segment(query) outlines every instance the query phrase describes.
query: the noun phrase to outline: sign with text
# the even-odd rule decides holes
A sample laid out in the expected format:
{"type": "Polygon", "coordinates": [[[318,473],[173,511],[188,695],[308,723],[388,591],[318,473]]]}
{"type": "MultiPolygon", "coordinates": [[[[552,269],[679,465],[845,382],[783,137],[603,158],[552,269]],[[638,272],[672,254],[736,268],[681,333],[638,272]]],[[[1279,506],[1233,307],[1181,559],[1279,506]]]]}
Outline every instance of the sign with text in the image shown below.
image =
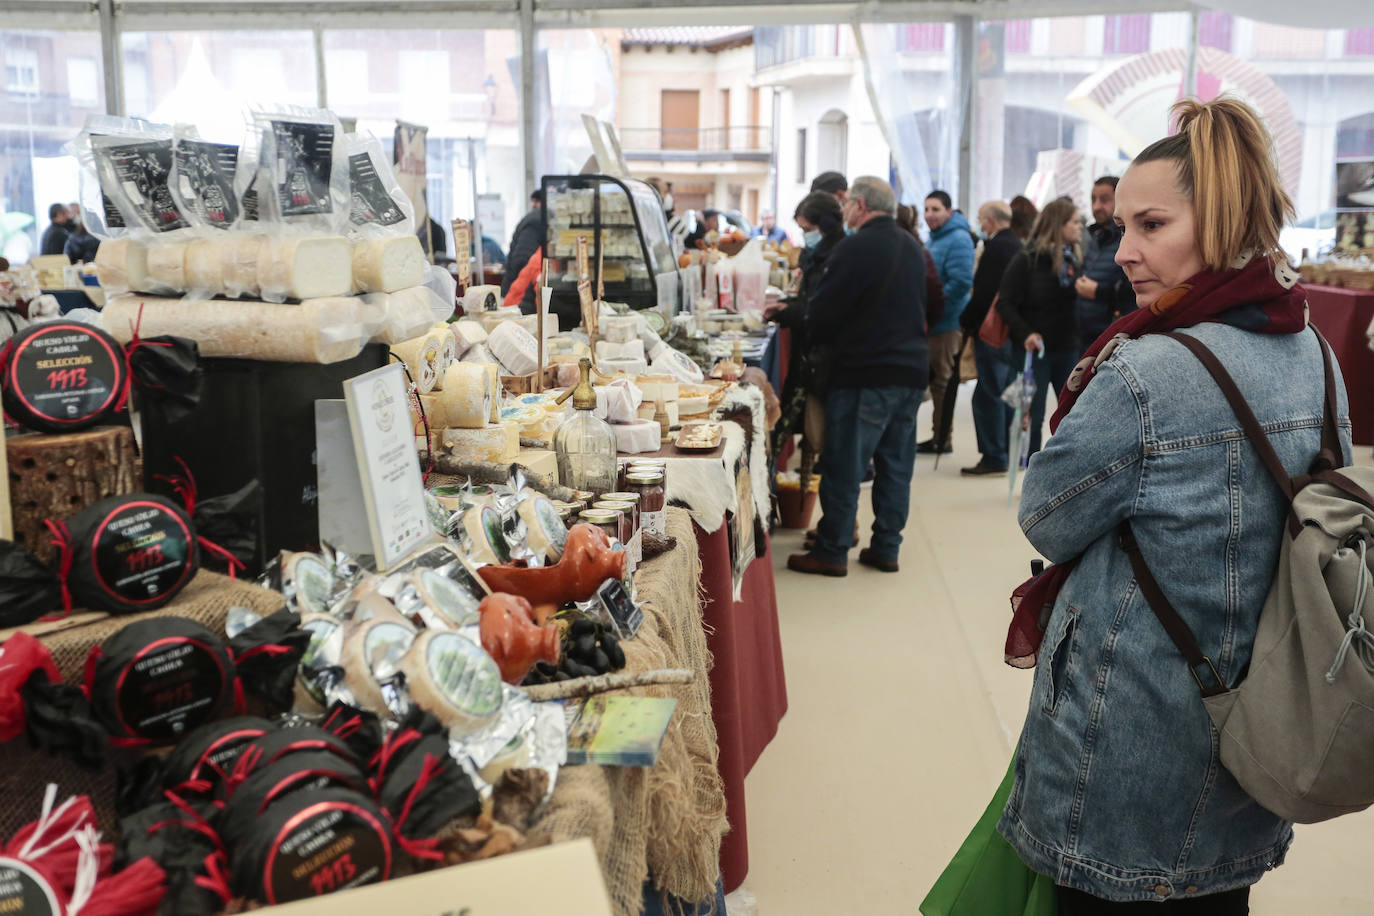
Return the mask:
{"type": "Polygon", "coordinates": [[[464,291],[472,284],[471,267],[471,257],[464,254],[471,251],[471,225],[468,220],[454,219],[451,223],[455,246],[454,250],[459,274],[459,285],[464,291]]]}
{"type": "Polygon", "coordinates": [[[409,412],[405,377],[402,365],[396,362],[346,381],[343,386],[374,554],[379,569],[389,568],[435,534],[426,511],[423,484],[409,412]]]}

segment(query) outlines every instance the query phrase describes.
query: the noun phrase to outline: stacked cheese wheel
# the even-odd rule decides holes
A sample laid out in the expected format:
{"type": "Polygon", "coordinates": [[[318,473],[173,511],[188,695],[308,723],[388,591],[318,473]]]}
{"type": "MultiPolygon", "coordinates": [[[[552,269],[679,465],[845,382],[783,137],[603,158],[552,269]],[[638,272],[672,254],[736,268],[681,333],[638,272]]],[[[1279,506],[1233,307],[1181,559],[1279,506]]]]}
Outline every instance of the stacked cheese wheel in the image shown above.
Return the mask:
{"type": "Polygon", "coordinates": [[[411,408],[417,437],[424,437],[426,420],[432,445],[443,447],[462,461],[508,462],[518,457],[521,426],[519,419],[501,420],[500,365],[486,360],[488,336],[480,322],[467,319],[434,327],[421,336],[391,348],[406,363],[417,392],[411,408]]]}

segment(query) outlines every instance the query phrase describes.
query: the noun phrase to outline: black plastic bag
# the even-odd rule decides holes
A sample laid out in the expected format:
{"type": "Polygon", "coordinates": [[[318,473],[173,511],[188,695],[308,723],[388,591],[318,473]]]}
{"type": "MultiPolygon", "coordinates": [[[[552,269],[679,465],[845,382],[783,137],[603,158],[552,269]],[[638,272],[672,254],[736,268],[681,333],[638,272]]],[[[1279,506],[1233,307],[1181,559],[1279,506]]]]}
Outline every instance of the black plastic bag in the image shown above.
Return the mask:
{"type": "Polygon", "coordinates": [[[431,839],[446,825],[459,817],[476,814],[481,809],[481,799],[467,774],[451,755],[447,730],[430,714],[416,707],[390,736],[378,757],[374,778],[379,785],[378,801],[392,816],[398,841],[405,846],[431,839]]]}
{"type": "MultiPolygon", "coordinates": [[[[259,571],[251,569],[259,540],[259,524],[262,514],[262,485],[255,478],[234,492],[195,502],[193,519],[197,535],[232,554],[250,577],[259,571]]],[[[207,547],[202,554],[202,562],[204,566],[218,572],[228,572],[228,560],[207,547]]]]}
{"type": "Polygon", "coordinates": [[[191,339],[167,335],[152,338],[140,339],[137,344],[128,346],[128,365],[140,411],[157,410],[170,422],[176,422],[190,415],[199,404],[203,377],[197,343],[191,339]]]}
{"type": "Polygon", "coordinates": [[[106,731],[95,718],[83,692],[79,687],[50,681],[45,671],[37,670],[29,677],[21,691],[26,713],[26,732],[32,747],[57,755],[64,756],[89,769],[98,769],[104,764],[108,742],[106,731]]]}
{"type": "Polygon", "coordinates": [[[289,710],[293,704],[296,675],[300,659],[309,646],[311,634],[299,626],[300,617],[285,608],[257,622],[230,641],[229,646],[235,660],[239,678],[245,690],[279,710],[289,710]]]}
{"type": "Polygon", "coordinates": [[[61,608],[60,586],[57,576],[32,553],[12,541],[0,541],[0,629],[24,625],[61,608]]]}
{"type": "Polygon", "coordinates": [[[121,868],[144,857],[150,857],[164,869],[167,881],[167,894],[157,912],[162,916],[221,912],[227,902],[222,896],[197,884],[196,878],[206,873],[205,861],[216,854],[216,836],[206,820],[215,810],[211,805],[193,802],[180,805],[165,800],[120,819],[122,841],[116,863],[121,868]]]}

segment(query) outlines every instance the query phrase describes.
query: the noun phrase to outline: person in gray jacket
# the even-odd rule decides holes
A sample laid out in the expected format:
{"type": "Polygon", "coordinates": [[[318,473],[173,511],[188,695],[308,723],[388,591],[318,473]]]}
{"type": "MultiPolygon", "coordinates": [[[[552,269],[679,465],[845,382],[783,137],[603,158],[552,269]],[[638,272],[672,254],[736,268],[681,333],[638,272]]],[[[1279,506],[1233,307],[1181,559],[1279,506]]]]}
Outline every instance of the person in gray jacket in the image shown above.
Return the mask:
{"type": "Polygon", "coordinates": [[[1107,175],[1097,179],[1092,189],[1091,210],[1094,221],[1085,234],[1081,272],[1076,281],[1076,321],[1079,349],[1087,349],[1115,320],[1137,308],[1135,294],[1121,267],[1115,261],[1123,232],[1113,221],[1116,190],[1119,178],[1107,175]]]}

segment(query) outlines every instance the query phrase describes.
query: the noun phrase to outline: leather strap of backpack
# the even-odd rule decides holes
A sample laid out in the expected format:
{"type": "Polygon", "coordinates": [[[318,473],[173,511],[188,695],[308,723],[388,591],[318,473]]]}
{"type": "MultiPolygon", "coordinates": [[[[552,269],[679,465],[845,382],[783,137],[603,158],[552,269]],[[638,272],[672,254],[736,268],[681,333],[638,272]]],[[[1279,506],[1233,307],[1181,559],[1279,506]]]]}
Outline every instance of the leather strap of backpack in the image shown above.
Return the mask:
{"type": "Polygon", "coordinates": [[[1315,325],[1308,325],[1320,343],[1324,366],[1324,413],[1321,451],[1308,473],[1314,474],[1341,467],[1345,465],[1343,450],[1340,440],[1337,419],[1338,398],[1333,365],[1333,357],[1328,343],[1315,325]]]}
{"type": "Polygon", "coordinates": [[[1146,600],[1166,632],[1185,659],[1203,697],[1217,696],[1229,692],[1212,662],[1203,652],[1193,632],[1168,600],[1144,560],[1129,521],[1123,521],[1118,529],[1119,544],[1130,560],[1135,577],[1146,600]],[[1204,674],[1210,676],[1205,682],[1204,674]]]}

